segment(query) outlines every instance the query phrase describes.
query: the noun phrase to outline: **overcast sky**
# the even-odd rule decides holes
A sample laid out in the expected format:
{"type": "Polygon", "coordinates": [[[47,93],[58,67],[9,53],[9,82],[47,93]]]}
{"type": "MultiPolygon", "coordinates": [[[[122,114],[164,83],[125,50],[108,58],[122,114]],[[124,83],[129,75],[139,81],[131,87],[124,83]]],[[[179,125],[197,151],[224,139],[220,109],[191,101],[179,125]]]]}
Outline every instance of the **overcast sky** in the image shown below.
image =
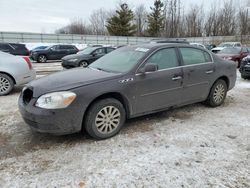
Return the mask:
{"type": "MultiPolygon", "coordinates": [[[[119,0],[0,0],[0,31],[36,32],[40,32],[53,33],[57,29],[66,25],[74,18],[81,18],[87,21],[92,11],[97,9],[102,8],[109,10],[113,9],[118,6],[119,0]]],[[[137,5],[142,3],[148,8],[153,5],[154,0],[127,0],[127,1],[131,7],[135,7],[137,5]]],[[[185,9],[187,9],[193,4],[199,4],[204,3],[206,6],[210,6],[209,0],[182,0],[185,4],[185,9]]],[[[219,2],[222,0],[216,0],[219,2]]]]}

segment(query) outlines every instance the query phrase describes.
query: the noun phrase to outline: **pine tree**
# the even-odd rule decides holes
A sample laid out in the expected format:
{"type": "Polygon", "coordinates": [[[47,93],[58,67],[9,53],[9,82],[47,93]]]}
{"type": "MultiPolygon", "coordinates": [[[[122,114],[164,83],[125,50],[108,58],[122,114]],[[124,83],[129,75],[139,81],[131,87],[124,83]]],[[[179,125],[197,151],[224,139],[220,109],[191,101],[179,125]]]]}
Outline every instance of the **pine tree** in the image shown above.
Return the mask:
{"type": "Polygon", "coordinates": [[[135,34],[136,30],[136,25],[133,24],[134,16],[133,12],[128,6],[126,3],[120,5],[120,9],[118,10],[116,10],[116,14],[111,17],[107,20],[107,24],[106,26],[108,31],[110,35],[121,36],[131,36],[135,34]]]}
{"type": "Polygon", "coordinates": [[[148,16],[148,32],[150,36],[154,36],[155,37],[160,36],[161,32],[164,27],[164,20],[163,9],[164,5],[162,1],[160,0],[155,0],[154,5],[154,7],[150,7],[151,11],[152,11],[148,16]]]}

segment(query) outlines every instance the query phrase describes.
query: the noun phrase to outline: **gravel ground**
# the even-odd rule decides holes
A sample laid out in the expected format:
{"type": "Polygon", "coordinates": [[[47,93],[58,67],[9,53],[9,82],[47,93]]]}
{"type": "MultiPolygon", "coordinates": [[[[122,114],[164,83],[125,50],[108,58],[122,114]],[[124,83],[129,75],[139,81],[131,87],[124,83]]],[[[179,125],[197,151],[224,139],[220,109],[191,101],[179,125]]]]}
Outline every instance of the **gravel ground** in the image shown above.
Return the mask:
{"type": "Polygon", "coordinates": [[[250,187],[250,81],[243,80],[238,78],[236,87],[229,93],[224,105],[217,108],[210,108],[200,104],[196,104],[177,109],[129,120],[119,135],[110,139],[97,142],[83,135],[79,134],[58,137],[50,135],[34,133],[29,128],[22,120],[17,107],[17,101],[19,93],[22,88],[17,88],[10,96],[0,97],[0,187],[131,187],[205,187],[236,187],[243,188],[250,187]]]}

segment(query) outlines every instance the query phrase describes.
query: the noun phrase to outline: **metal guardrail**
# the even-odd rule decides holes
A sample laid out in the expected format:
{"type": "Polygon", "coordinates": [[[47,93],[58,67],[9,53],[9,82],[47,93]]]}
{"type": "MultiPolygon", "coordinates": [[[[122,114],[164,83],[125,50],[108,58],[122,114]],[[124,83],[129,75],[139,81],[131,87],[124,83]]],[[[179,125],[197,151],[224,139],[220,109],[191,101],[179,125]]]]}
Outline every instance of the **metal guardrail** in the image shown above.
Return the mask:
{"type": "MultiPolygon", "coordinates": [[[[146,42],[156,38],[148,37],[129,37],[119,36],[115,36],[83,35],[60,34],[54,34],[32,33],[9,32],[0,32],[0,42],[4,42],[27,43],[68,43],[91,44],[108,44],[115,45],[136,44],[146,42]]],[[[250,44],[250,36],[242,36],[238,35],[236,36],[226,36],[206,37],[186,38],[188,42],[207,43],[212,43],[217,44],[221,42],[232,41],[239,41],[245,44],[250,44]]]]}

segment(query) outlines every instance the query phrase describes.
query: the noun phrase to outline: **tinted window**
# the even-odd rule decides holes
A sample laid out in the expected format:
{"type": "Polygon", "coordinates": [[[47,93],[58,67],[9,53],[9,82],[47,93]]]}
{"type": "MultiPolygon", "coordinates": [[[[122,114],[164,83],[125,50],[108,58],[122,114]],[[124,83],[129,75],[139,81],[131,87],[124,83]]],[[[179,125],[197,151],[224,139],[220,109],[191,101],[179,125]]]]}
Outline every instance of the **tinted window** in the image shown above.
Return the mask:
{"type": "Polygon", "coordinates": [[[51,46],[53,47],[48,47],[51,48],[53,50],[58,50],[59,48],[59,46],[51,46]]]}
{"type": "Polygon", "coordinates": [[[99,54],[105,54],[105,49],[104,48],[100,48],[94,51],[96,52],[94,53],[99,54]]]}
{"type": "Polygon", "coordinates": [[[69,48],[69,46],[59,46],[59,49],[64,50],[68,50],[69,48]]]}
{"type": "Polygon", "coordinates": [[[163,69],[172,68],[178,66],[178,61],[175,50],[174,48],[170,48],[166,49],[163,49],[156,52],[147,60],[146,64],[150,63],[157,64],[159,70],[163,69]]]}
{"type": "Polygon", "coordinates": [[[77,49],[73,46],[69,45],[68,47],[67,45],[67,49],[73,50],[77,49]]]}
{"type": "Polygon", "coordinates": [[[10,50],[10,48],[8,44],[0,44],[0,50],[10,50]]]}
{"type": "Polygon", "coordinates": [[[211,58],[209,54],[207,52],[200,50],[192,48],[180,48],[180,51],[183,58],[184,64],[185,65],[189,65],[198,64],[202,63],[211,62],[211,58]]]}
{"type": "Polygon", "coordinates": [[[9,45],[13,47],[13,49],[18,50],[20,50],[25,49],[25,45],[21,44],[11,44],[9,45]]]}
{"type": "Polygon", "coordinates": [[[241,45],[242,44],[238,43],[234,46],[241,47],[241,45]]]}
{"type": "Polygon", "coordinates": [[[107,53],[109,53],[115,49],[112,48],[107,48],[107,53]]]}

